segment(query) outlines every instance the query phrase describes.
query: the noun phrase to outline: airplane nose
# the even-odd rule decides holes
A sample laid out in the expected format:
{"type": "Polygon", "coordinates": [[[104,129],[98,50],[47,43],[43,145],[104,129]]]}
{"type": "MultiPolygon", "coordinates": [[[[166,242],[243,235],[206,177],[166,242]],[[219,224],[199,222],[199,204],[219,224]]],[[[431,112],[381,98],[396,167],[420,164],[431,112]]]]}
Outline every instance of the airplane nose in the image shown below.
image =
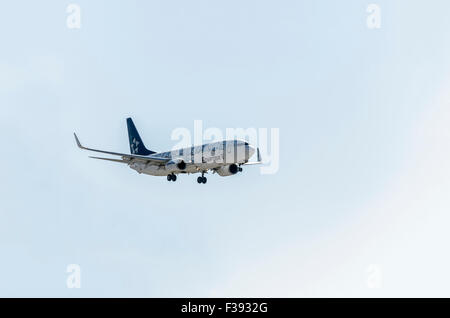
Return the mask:
{"type": "Polygon", "coordinates": [[[249,155],[248,159],[249,158],[251,158],[255,152],[255,148],[247,144],[246,147],[246,151],[249,155]]]}

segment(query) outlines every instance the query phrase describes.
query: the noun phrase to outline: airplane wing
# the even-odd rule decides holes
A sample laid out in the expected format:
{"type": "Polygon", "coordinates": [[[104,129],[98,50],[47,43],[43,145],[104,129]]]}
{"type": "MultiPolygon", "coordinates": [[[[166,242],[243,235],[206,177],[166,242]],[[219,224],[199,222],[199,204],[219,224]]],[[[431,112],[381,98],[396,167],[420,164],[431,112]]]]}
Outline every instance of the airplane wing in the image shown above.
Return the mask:
{"type": "Polygon", "coordinates": [[[121,156],[123,160],[112,159],[108,158],[94,157],[92,158],[113,161],[117,162],[130,163],[131,161],[135,161],[150,162],[158,164],[164,164],[171,159],[166,158],[162,158],[151,156],[144,156],[128,154],[113,152],[106,151],[95,149],[84,147],[80,142],[76,134],[74,132],[74,136],[78,147],[81,149],[112,155],[121,156]]]}
{"type": "Polygon", "coordinates": [[[262,164],[262,162],[248,162],[246,163],[241,164],[243,165],[251,165],[262,164]]]}

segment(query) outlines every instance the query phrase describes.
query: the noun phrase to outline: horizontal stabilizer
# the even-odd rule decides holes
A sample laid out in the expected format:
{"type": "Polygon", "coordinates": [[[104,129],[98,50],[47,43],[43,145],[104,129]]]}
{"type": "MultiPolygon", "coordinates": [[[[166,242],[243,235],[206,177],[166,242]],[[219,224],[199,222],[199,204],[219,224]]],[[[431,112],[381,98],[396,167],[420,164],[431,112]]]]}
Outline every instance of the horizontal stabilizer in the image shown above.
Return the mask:
{"type": "Polygon", "coordinates": [[[104,160],[116,162],[121,163],[129,163],[129,161],[122,160],[110,158],[106,158],[100,157],[89,156],[89,158],[104,160]]]}

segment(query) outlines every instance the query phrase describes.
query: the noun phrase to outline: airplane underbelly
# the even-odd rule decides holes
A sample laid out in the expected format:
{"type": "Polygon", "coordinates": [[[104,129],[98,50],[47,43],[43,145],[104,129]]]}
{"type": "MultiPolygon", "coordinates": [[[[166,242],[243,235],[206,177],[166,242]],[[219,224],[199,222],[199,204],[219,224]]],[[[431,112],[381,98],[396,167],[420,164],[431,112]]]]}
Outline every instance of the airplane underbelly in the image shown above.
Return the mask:
{"type": "Polygon", "coordinates": [[[164,166],[155,165],[151,165],[143,163],[134,163],[130,165],[131,169],[135,170],[139,173],[141,173],[154,176],[164,176],[168,174],[164,166]]]}
{"type": "MultiPolygon", "coordinates": [[[[165,166],[147,164],[139,162],[135,162],[130,165],[130,168],[140,173],[155,176],[166,176],[172,172],[166,170],[165,166]]],[[[210,162],[204,162],[206,163],[192,164],[187,164],[186,169],[179,171],[172,171],[176,174],[181,173],[196,173],[216,168],[220,166],[225,165],[224,163],[210,162]]]]}

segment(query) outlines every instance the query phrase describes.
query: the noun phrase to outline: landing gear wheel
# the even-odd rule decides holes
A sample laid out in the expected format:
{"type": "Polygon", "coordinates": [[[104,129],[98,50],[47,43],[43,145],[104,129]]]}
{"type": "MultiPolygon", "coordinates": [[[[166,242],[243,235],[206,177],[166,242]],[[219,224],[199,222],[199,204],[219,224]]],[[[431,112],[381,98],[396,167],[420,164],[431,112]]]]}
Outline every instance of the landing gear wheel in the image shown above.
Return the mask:
{"type": "Polygon", "coordinates": [[[171,178],[174,183],[177,179],[177,176],[174,174],[173,173],[171,178]]]}
{"type": "Polygon", "coordinates": [[[204,175],[205,172],[203,170],[201,177],[200,175],[197,179],[197,181],[200,185],[201,183],[206,184],[207,180],[206,176],[205,178],[204,175]]]}
{"type": "Polygon", "coordinates": [[[170,174],[168,175],[167,176],[167,181],[172,181],[172,175],[170,174]]]}

